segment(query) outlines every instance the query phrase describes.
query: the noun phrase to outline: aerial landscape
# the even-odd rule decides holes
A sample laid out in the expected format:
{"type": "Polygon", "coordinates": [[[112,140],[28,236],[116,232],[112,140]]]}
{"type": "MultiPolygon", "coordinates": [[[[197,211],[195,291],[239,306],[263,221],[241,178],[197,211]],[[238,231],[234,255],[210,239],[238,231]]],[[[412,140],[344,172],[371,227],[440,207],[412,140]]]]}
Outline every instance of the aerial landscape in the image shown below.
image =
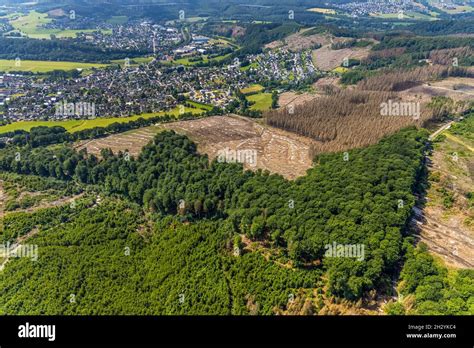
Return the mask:
{"type": "Polygon", "coordinates": [[[231,316],[409,316],[413,315],[474,316],[474,0],[227,0],[147,1],[103,0],[0,0],[0,316],[101,316],[105,315],[182,316],[208,315],[231,316]]]}

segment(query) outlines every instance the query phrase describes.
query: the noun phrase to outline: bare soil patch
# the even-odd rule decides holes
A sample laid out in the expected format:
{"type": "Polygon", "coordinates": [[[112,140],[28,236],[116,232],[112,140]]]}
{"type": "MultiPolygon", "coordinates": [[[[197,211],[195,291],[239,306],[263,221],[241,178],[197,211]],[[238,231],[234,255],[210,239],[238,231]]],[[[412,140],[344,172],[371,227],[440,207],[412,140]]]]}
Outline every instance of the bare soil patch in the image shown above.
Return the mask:
{"type": "Polygon", "coordinates": [[[312,51],[312,55],[315,66],[322,70],[327,71],[333,70],[335,68],[341,66],[345,58],[350,59],[360,59],[358,60],[366,59],[369,55],[370,51],[370,47],[362,48],[347,48],[336,50],[331,49],[331,45],[328,44],[318,49],[312,51]]]}
{"type": "Polygon", "coordinates": [[[313,85],[317,92],[324,92],[327,87],[339,88],[340,77],[330,76],[327,77],[321,78],[316,81],[313,85]]]}
{"type": "Polygon", "coordinates": [[[474,99],[474,78],[450,77],[439,81],[428,83],[410,88],[400,93],[404,99],[409,100],[418,99],[423,102],[429,102],[432,97],[439,96],[448,97],[456,101],[469,101],[474,99]]]}
{"type": "Polygon", "coordinates": [[[257,154],[257,160],[255,166],[244,162],[244,168],[253,170],[261,169],[280,174],[286,178],[293,179],[305,175],[307,170],[312,166],[312,159],[310,151],[313,140],[298,135],[258,123],[253,120],[234,115],[216,116],[196,120],[182,121],[166,124],[164,127],[188,136],[198,144],[198,150],[202,153],[206,153],[210,159],[216,158],[219,152],[226,149],[235,150],[255,150],[257,154]]]}
{"type": "Polygon", "coordinates": [[[447,218],[442,216],[447,212],[441,207],[427,207],[422,212],[420,211],[416,219],[420,232],[419,237],[422,242],[426,244],[431,252],[440,257],[449,265],[456,268],[465,268],[474,269],[474,236],[473,231],[468,229],[462,222],[462,217],[458,215],[454,215],[447,218]]]}
{"type": "Polygon", "coordinates": [[[128,152],[131,156],[136,157],[140,154],[142,148],[152,140],[160,128],[155,126],[151,126],[134,130],[127,132],[113,135],[103,138],[79,142],[75,147],[78,152],[83,149],[87,149],[87,153],[100,157],[100,153],[102,149],[110,148],[116,155],[119,151],[124,152],[128,152]]]}
{"type": "Polygon", "coordinates": [[[317,44],[322,45],[327,45],[334,41],[344,41],[347,39],[339,38],[335,38],[330,34],[324,34],[304,35],[304,32],[309,29],[290,35],[282,40],[274,41],[264,46],[269,49],[281,48],[285,48],[293,51],[299,51],[312,48],[317,44]]]}
{"type": "Polygon", "coordinates": [[[432,177],[427,195],[426,206],[422,209],[415,209],[415,214],[420,240],[426,244],[431,252],[441,258],[450,266],[458,268],[474,268],[474,227],[472,223],[474,219],[474,209],[466,197],[466,193],[472,191],[474,184],[471,168],[474,164],[474,152],[467,139],[451,135],[447,129],[444,133],[446,137],[442,143],[437,144],[435,150],[429,159],[428,164],[432,177]],[[452,204],[446,205],[445,201],[446,197],[452,197],[452,204]],[[452,158],[454,153],[465,154],[456,159],[452,158]]]}
{"type": "Polygon", "coordinates": [[[312,93],[303,93],[287,92],[283,92],[279,97],[279,106],[283,108],[292,105],[294,106],[301,105],[316,98],[318,98],[318,94],[312,93]]]}
{"type": "Polygon", "coordinates": [[[335,89],[339,89],[338,85],[340,78],[332,76],[322,78],[313,84],[313,88],[315,89],[314,93],[310,93],[306,92],[300,93],[290,91],[280,94],[278,103],[279,103],[280,108],[286,107],[290,105],[297,106],[304,104],[320,97],[326,94],[326,89],[329,87],[335,89]]]}

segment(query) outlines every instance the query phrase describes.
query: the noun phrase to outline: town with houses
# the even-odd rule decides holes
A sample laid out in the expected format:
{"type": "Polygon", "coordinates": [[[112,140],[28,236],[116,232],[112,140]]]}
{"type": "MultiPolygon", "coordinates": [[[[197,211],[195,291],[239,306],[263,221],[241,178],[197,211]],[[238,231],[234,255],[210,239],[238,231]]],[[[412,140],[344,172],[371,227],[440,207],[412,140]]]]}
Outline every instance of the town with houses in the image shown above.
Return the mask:
{"type": "Polygon", "coordinates": [[[79,33],[75,39],[77,42],[85,42],[105,48],[115,49],[130,50],[146,52],[153,52],[156,56],[159,52],[163,54],[165,50],[175,46],[184,40],[183,36],[177,28],[165,27],[161,25],[152,23],[148,21],[131,23],[126,26],[122,25],[114,26],[107,25],[99,29],[105,29],[94,31],[91,33],[79,33]],[[105,30],[110,30],[113,32],[109,33],[105,30]]]}
{"type": "Polygon", "coordinates": [[[399,14],[404,13],[409,11],[420,10],[420,5],[412,0],[368,0],[365,2],[350,2],[342,4],[334,4],[333,6],[344,11],[348,13],[354,17],[365,16],[373,14],[399,14]]]}
{"type": "Polygon", "coordinates": [[[116,26],[110,34],[104,34],[100,31],[80,34],[75,40],[92,42],[100,47],[152,52],[144,59],[127,58],[120,61],[115,61],[105,68],[94,68],[86,73],[78,73],[76,77],[57,81],[45,78],[40,75],[24,75],[13,71],[0,75],[0,112],[6,122],[22,120],[60,120],[85,117],[71,112],[57,112],[58,106],[69,103],[90,103],[94,105],[94,117],[123,117],[148,113],[167,112],[188,101],[199,103],[225,111],[237,97],[237,91],[256,83],[275,86],[295,84],[314,81],[319,72],[313,64],[310,51],[294,52],[284,49],[273,50],[245,57],[245,67],[240,59],[229,59],[220,64],[205,64],[212,61],[226,58],[232,51],[234,44],[172,27],[167,27],[143,21],[125,26],[116,26]]]}

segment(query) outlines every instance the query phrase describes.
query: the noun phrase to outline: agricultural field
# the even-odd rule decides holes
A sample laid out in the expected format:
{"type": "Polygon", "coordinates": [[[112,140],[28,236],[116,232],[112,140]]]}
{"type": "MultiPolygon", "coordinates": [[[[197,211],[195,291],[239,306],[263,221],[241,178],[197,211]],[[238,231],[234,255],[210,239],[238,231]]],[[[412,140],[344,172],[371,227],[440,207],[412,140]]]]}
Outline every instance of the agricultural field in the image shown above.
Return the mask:
{"type": "Polygon", "coordinates": [[[213,106],[208,104],[201,103],[189,100],[187,100],[186,103],[198,109],[209,111],[211,111],[213,108],[213,106]]]}
{"type": "Polygon", "coordinates": [[[119,25],[127,23],[128,19],[128,17],[126,16],[113,16],[106,21],[106,22],[110,24],[119,25]]]}
{"type": "MultiPolygon", "coordinates": [[[[0,134],[10,132],[17,130],[22,130],[29,131],[31,128],[41,126],[51,127],[56,126],[60,126],[73,133],[79,131],[96,127],[105,127],[115,122],[124,123],[137,120],[137,119],[142,118],[146,119],[149,118],[167,114],[174,115],[178,115],[180,111],[179,107],[166,112],[153,113],[137,115],[126,117],[101,118],[82,120],[52,121],[24,121],[16,122],[6,125],[0,127],[0,134]]],[[[184,112],[187,113],[199,114],[204,111],[201,109],[184,107],[184,112]]]]}
{"type": "Polygon", "coordinates": [[[238,49],[242,46],[240,46],[234,42],[225,37],[213,37],[209,42],[210,44],[217,45],[224,47],[230,47],[238,49]]]}
{"type": "Polygon", "coordinates": [[[164,128],[174,130],[189,137],[198,144],[199,151],[208,155],[210,159],[217,158],[218,152],[227,149],[236,150],[255,150],[257,154],[257,161],[255,165],[245,163],[244,168],[253,170],[261,169],[280,174],[289,179],[293,179],[305,175],[306,171],[312,166],[311,147],[313,141],[305,137],[300,136],[258,123],[251,119],[233,115],[226,116],[215,116],[196,120],[175,122],[163,125],[164,128]]]}
{"type": "Polygon", "coordinates": [[[326,14],[336,14],[336,11],[333,9],[322,8],[318,8],[314,7],[316,8],[311,8],[306,11],[308,11],[317,13],[326,14]]]}
{"type": "MultiPolygon", "coordinates": [[[[192,17],[187,17],[182,21],[189,23],[194,23],[204,21],[206,21],[209,17],[191,16],[192,17]]],[[[177,21],[178,20],[171,20],[166,22],[166,25],[171,26],[177,25],[177,24],[181,22],[181,20],[177,21]]]]}
{"type": "Polygon", "coordinates": [[[252,63],[246,66],[240,67],[240,70],[243,71],[247,71],[251,69],[251,68],[255,69],[258,68],[258,63],[254,62],[255,63],[252,63]]]}
{"type": "Polygon", "coordinates": [[[21,71],[37,73],[45,73],[50,72],[56,70],[67,70],[80,69],[89,70],[93,68],[103,68],[107,66],[107,64],[72,62],[44,61],[22,60],[21,59],[17,64],[16,60],[0,60],[0,71],[4,72],[17,71],[21,71]]]}
{"type": "Polygon", "coordinates": [[[455,7],[457,8],[453,9],[446,10],[444,11],[450,14],[456,14],[473,12],[474,11],[474,7],[469,5],[462,5],[461,6],[457,6],[455,7]]]}
{"type": "Polygon", "coordinates": [[[434,150],[429,159],[429,187],[423,212],[419,211],[417,215],[418,226],[420,230],[420,238],[428,247],[431,252],[440,257],[450,266],[458,268],[474,268],[474,255],[472,251],[474,247],[474,155],[474,115],[458,123],[456,123],[436,137],[434,144],[434,150]]]}
{"type": "Polygon", "coordinates": [[[336,73],[338,74],[342,74],[347,72],[351,69],[348,68],[339,66],[335,68],[331,71],[336,73]]]}
{"type": "MultiPolygon", "coordinates": [[[[135,58],[131,58],[130,61],[130,66],[138,66],[138,65],[151,63],[154,59],[154,57],[137,57],[135,58]]],[[[116,60],[111,60],[111,63],[115,63],[121,65],[119,66],[124,66],[125,64],[125,59],[118,59],[116,60]]]]}
{"type": "Polygon", "coordinates": [[[75,37],[77,33],[82,32],[90,32],[94,31],[93,29],[81,30],[69,30],[47,29],[42,27],[42,26],[51,22],[53,18],[49,18],[48,13],[42,13],[35,11],[31,11],[26,15],[13,16],[9,23],[17,30],[21,32],[31,38],[38,39],[50,39],[52,34],[53,35],[59,38],[75,37]]]}
{"type": "Polygon", "coordinates": [[[249,102],[253,102],[256,104],[251,105],[250,109],[253,110],[258,110],[263,111],[267,110],[271,108],[272,100],[272,94],[270,93],[260,93],[256,94],[250,95],[246,97],[249,102]]]}

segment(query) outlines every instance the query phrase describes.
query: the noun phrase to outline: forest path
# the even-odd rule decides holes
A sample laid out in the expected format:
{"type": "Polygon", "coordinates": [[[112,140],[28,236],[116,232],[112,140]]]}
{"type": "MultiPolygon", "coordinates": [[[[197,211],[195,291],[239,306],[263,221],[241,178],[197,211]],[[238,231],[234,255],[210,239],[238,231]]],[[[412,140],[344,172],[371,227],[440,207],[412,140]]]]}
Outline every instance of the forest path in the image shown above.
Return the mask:
{"type": "MultiPolygon", "coordinates": [[[[422,207],[418,206],[413,208],[413,216],[411,223],[418,231],[418,240],[426,244],[431,252],[439,256],[448,264],[457,268],[463,268],[474,269],[474,231],[463,224],[463,220],[462,215],[457,214],[446,216],[447,210],[441,206],[430,204],[422,207]]],[[[453,183],[458,183],[454,187],[461,187],[459,180],[463,180],[462,178],[453,175],[448,169],[443,161],[444,156],[437,156],[444,151],[437,149],[427,159],[430,164],[428,168],[430,172],[436,171],[444,174],[451,179],[453,183]]],[[[435,139],[438,135],[447,130],[456,122],[450,121],[431,134],[430,140],[435,139]]],[[[445,133],[446,138],[459,144],[474,152],[473,148],[457,137],[449,133],[445,133]]],[[[458,196],[463,196],[461,191],[455,190],[454,193],[458,196]]]]}

